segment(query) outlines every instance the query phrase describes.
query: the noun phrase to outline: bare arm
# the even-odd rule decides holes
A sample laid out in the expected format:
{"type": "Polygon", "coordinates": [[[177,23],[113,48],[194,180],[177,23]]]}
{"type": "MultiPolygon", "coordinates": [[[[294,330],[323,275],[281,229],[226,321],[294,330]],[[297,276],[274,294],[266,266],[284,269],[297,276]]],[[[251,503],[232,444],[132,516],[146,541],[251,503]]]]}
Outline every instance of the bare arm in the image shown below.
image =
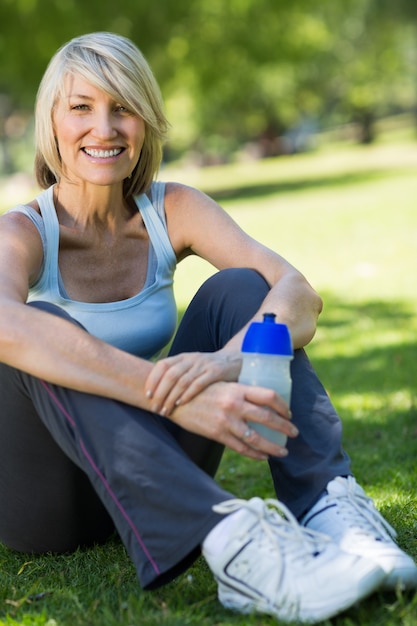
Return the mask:
{"type": "Polygon", "coordinates": [[[9,214],[0,219],[0,360],[10,365],[56,384],[86,392],[114,398],[138,406],[149,407],[144,391],[144,381],[151,368],[151,364],[117,349],[101,341],[65,320],[25,305],[30,280],[37,274],[42,258],[42,246],[36,229],[26,217],[18,214],[9,214]]]}
{"type": "MultiPolygon", "coordinates": [[[[175,249],[183,257],[190,253],[202,257],[219,269],[231,267],[246,267],[258,270],[270,285],[271,290],[261,307],[253,319],[262,319],[262,313],[268,311],[274,312],[279,322],[288,324],[294,347],[299,348],[309,343],[315,334],[317,321],[322,308],[322,300],[303,275],[279,254],[255,240],[243,231],[230,216],[206,195],[194,189],[175,185],[172,197],[167,199],[167,208],[169,233],[175,249]]],[[[231,343],[240,347],[243,331],[231,343]]]]}
{"type": "MultiPolygon", "coordinates": [[[[295,349],[306,345],[314,336],[318,317],[322,307],[321,299],[302,274],[282,257],[250,237],[211,199],[196,190],[180,186],[174,186],[166,201],[169,232],[171,240],[179,258],[195,254],[207,260],[219,269],[230,267],[246,267],[255,269],[261,273],[272,288],[252,320],[262,320],[263,312],[275,312],[277,321],[288,325],[295,349]]],[[[216,354],[206,355],[181,355],[160,361],[153,369],[146,383],[149,396],[153,396],[153,408],[169,413],[178,402],[186,402],[207,385],[216,380],[236,381],[240,370],[239,354],[246,326],[230,340],[226,346],[216,354]]]]}
{"type": "MultiPolygon", "coordinates": [[[[85,392],[115,399],[152,411],[151,401],[145,393],[145,381],[152,368],[152,363],[119,350],[89,334],[76,325],[48,313],[26,305],[28,286],[39,270],[42,260],[42,245],[37,230],[27,218],[17,213],[0,217],[0,361],[55,384],[85,392]]],[[[190,431],[213,439],[249,457],[260,460],[271,454],[285,456],[286,451],[254,433],[249,440],[245,439],[246,417],[265,424],[276,421],[272,407],[279,408],[279,400],[269,397],[267,390],[254,389],[248,395],[242,386],[217,383],[201,390],[186,406],[177,407],[170,417],[174,421],[190,431]],[[272,409],[265,409],[265,404],[271,405],[272,409]]],[[[287,420],[281,419],[283,432],[292,437],[298,433],[287,420]]]]}

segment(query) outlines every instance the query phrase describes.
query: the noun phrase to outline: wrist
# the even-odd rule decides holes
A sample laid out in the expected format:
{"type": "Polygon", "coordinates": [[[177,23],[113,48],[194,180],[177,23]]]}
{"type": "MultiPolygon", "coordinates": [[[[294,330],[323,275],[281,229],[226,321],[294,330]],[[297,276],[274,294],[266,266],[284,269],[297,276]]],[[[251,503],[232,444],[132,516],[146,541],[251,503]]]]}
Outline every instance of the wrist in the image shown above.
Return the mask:
{"type": "Polygon", "coordinates": [[[231,382],[232,381],[237,381],[241,370],[242,364],[242,358],[241,353],[234,348],[232,350],[230,347],[226,347],[218,352],[223,356],[225,364],[225,376],[224,380],[231,382]]]}

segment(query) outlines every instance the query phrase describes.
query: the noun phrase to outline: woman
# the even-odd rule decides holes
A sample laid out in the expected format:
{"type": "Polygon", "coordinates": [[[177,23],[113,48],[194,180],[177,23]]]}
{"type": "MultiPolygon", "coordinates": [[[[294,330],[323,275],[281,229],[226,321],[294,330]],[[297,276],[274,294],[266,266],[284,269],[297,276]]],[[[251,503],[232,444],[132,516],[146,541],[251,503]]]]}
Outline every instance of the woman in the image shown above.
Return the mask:
{"type": "Polygon", "coordinates": [[[111,33],[97,33],[73,39],[55,54],[40,85],[36,109],[36,175],[43,192],[29,204],[15,207],[0,219],[0,396],[3,409],[0,424],[0,495],[9,504],[0,522],[0,540],[18,551],[61,552],[107,539],[115,525],[136,567],[140,583],[149,590],[170,580],[194,560],[201,550],[219,583],[219,597],[224,605],[245,612],[253,610],[271,613],[284,620],[318,621],[335,614],[381,586],[416,585],[416,566],[387,535],[384,522],[351,476],[348,457],[340,448],[340,422],[301,348],[312,339],[322,302],[303,276],[277,254],[251,239],[207,195],[182,185],[155,182],[167,126],[157,85],[144,58],[130,41],[111,33]],[[237,384],[241,341],[247,324],[269,310],[289,326],[294,346],[292,415],[283,400],[270,390],[237,384]],[[268,460],[279,500],[272,507],[255,497],[247,503],[222,490],[213,479],[225,446],[256,461],[268,460]],[[176,263],[194,253],[222,270],[203,285],[190,305],[175,336],[169,358],[153,361],[175,332],[176,314],[172,285],[176,263]],[[246,426],[248,420],[267,425],[289,436],[288,450],[270,442],[246,426]],[[352,523],[367,538],[341,546],[352,523]],[[313,530],[325,527],[327,537],[313,530]]]}

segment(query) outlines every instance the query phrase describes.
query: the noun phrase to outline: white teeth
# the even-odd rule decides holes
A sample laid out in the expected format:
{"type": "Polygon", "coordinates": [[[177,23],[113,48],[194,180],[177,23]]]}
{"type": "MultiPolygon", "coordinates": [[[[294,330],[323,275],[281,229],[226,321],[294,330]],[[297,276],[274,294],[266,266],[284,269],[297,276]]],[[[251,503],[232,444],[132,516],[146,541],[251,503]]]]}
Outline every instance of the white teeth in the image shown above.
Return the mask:
{"type": "Polygon", "coordinates": [[[122,152],[121,148],[109,150],[102,150],[90,149],[84,148],[84,151],[90,156],[97,158],[107,158],[111,157],[116,156],[122,152]]]}

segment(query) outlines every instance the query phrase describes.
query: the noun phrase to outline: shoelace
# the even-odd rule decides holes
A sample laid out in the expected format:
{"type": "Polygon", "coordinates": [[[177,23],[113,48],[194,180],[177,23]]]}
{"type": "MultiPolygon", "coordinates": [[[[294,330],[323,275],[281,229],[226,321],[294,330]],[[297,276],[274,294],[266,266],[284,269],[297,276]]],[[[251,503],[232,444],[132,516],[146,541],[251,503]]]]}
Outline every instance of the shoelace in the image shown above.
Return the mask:
{"type": "Polygon", "coordinates": [[[213,510],[218,513],[225,514],[229,514],[243,508],[249,509],[258,520],[262,528],[271,541],[276,544],[281,551],[287,549],[294,553],[295,545],[299,550],[301,556],[310,556],[318,553],[323,549],[324,545],[332,543],[331,538],[324,534],[301,526],[295,517],[284,504],[274,499],[267,499],[263,501],[263,507],[259,510],[252,502],[241,499],[231,499],[214,506],[213,510]],[[285,539],[281,544],[277,538],[285,539]],[[287,541],[290,534],[292,542],[287,541]]]}
{"type": "Polygon", "coordinates": [[[327,501],[335,500],[342,511],[352,518],[353,524],[365,530],[369,529],[380,534],[383,539],[388,540],[397,536],[396,532],[377,510],[374,506],[371,499],[361,490],[358,487],[354,477],[348,475],[347,480],[347,488],[346,493],[342,495],[337,493],[331,494],[330,492],[327,497],[327,501]],[[353,519],[352,515],[352,507],[357,514],[353,519]]]}

